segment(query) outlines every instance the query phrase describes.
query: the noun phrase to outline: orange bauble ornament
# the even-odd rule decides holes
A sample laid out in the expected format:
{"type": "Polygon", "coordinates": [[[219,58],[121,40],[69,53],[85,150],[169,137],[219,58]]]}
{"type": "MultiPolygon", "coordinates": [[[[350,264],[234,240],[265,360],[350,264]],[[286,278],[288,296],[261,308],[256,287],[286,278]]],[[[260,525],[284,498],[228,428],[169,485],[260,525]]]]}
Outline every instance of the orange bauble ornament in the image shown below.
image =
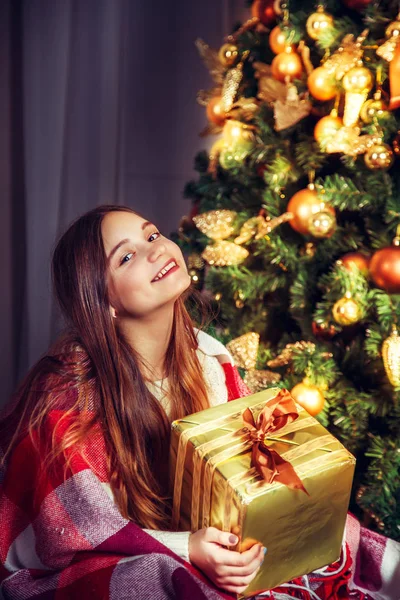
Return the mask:
{"type": "Polygon", "coordinates": [[[283,82],[299,78],[302,74],[303,68],[302,62],[299,56],[291,46],[287,46],[284,52],[279,53],[273,60],[271,64],[272,75],[276,79],[283,82]]]}
{"type": "Polygon", "coordinates": [[[275,22],[276,18],[276,13],[274,7],[274,0],[255,0],[251,7],[251,13],[253,17],[257,17],[263,25],[268,26],[275,22]]]}
{"type": "Polygon", "coordinates": [[[283,53],[288,45],[287,34],[278,26],[275,26],[272,30],[269,36],[269,44],[272,51],[276,54],[283,53]]]}
{"type": "Polygon", "coordinates": [[[313,70],[309,76],[307,82],[310,93],[316,99],[322,101],[327,101],[333,99],[337,95],[338,91],[334,75],[322,66],[313,70]]]}
{"type": "Polygon", "coordinates": [[[325,400],[323,394],[319,388],[311,384],[305,379],[300,384],[295,385],[291,391],[291,394],[297,403],[301,405],[308,413],[314,416],[318,414],[323,408],[325,400]]]}
{"type": "MultiPolygon", "coordinates": [[[[384,248],[375,252],[370,261],[369,270],[371,277],[375,284],[389,293],[396,294],[400,293],[400,245],[393,245],[392,246],[384,248]]],[[[394,243],[396,244],[397,237],[394,243]]]]}
{"type": "Polygon", "coordinates": [[[287,212],[294,214],[293,218],[289,222],[293,229],[304,235],[311,235],[310,224],[313,215],[321,212],[321,210],[326,210],[335,216],[335,210],[330,205],[323,202],[319,199],[317,193],[313,184],[309,184],[307,188],[301,190],[292,196],[287,206],[287,212]]]}
{"type": "Polygon", "coordinates": [[[217,125],[222,126],[226,119],[226,114],[222,107],[222,99],[220,96],[216,96],[209,101],[207,105],[206,110],[207,117],[209,121],[217,125]]]}
{"type": "Polygon", "coordinates": [[[341,118],[332,114],[330,114],[320,119],[317,123],[314,129],[314,137],[317,142],[321,145],[326,146],[334,138],[337,133],[343,126],[343,122],[341,118]]]}
{"type": "Polygon", "coordinates": [[[364,275],[368,274],[370,261],[370,257],[358,252],[352,252],[342,256],[338,262],[343,265],[346,269],[351,271],[354,266],[361,271],[364,275]]]}

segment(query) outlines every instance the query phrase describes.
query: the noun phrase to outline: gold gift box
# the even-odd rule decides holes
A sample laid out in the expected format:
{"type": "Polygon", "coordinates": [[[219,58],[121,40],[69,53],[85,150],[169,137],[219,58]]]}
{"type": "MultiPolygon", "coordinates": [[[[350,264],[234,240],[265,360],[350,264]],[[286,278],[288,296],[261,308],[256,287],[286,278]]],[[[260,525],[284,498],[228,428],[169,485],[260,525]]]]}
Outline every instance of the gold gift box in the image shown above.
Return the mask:
{"type": "Polygon", "coordinates": [[[314,418],[296,403],[298,419],[267,436],[264,443],[292,464],[308,493],[276,482],[266,483],[251,464],[251,444],[243,430],[242,412],[249,407],[254,415],[258,415],[267,402],[276,397],[281,390],[274,388],[202,411],[173,422],[171,441],[171,484],[173,488],[173,521],[177,530],[193,531],[210,526],[239,535],[240,541],[235,550],[243,551],[256,542],[262,543],[268,550],[262,567],[243,595],[247,598],[339,560],[356,458],[314,418]]]}

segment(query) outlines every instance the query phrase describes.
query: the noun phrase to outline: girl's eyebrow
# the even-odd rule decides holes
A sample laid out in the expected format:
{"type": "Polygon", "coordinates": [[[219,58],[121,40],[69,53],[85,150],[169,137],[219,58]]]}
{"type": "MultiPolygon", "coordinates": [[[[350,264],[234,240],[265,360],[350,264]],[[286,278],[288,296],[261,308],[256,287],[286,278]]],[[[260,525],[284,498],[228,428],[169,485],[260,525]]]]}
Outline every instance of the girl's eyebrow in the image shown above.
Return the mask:
{"type": "MultiPolygon", "coordinates": [[[[119,242],[118,243],[111,251],[107,259],[108,264],[109,263],[116,252],[122,245],[131,241],[129,238],[125,238],[119,242]]],[[[141,227],[142,232],[144,230],[149,226],[154,226],[153,223],[152,223],[148,221],[144,221],[141,227]]]]}
{"type": "Polygon", "coordinates": [[[109,264],[111,260],[114,255],[118,249],[126,243],[130,242],[130,240],[129,238],[125,238],[116,244],[116,245],[111,251],[107,259],[107,261],[109,264]]]}

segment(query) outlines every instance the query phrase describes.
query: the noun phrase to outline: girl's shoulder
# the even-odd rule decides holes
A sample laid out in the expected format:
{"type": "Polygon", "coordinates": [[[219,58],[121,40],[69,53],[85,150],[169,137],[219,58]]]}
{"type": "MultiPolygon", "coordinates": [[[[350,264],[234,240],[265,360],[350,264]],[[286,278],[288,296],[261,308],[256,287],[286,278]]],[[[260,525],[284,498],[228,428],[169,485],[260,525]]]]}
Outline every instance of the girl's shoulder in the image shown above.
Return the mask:
{"type": "Polygon", "coordinates": [[[206,356],[215,357],[219,363],[224,364],[228,364],[233,365],[234,363],[233,359],[231,355],[227,349],[221,342],[205,332],[201,330],[195,329],[195,332],[198,343],[198,350],[206,356]]]}

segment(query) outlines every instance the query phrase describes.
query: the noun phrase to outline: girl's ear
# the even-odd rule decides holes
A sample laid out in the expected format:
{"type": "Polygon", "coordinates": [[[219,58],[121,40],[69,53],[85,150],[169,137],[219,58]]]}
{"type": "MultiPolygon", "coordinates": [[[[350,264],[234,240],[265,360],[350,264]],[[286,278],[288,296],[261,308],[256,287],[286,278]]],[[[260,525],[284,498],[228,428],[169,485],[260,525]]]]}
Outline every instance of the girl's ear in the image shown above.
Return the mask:
{"type": "Polygon", "coordinates": [[[117,319],[117,316],[116,311],[114,307],[110,305],[110,311],[111,317],[115,319],[116,317],[117,319]]]}

